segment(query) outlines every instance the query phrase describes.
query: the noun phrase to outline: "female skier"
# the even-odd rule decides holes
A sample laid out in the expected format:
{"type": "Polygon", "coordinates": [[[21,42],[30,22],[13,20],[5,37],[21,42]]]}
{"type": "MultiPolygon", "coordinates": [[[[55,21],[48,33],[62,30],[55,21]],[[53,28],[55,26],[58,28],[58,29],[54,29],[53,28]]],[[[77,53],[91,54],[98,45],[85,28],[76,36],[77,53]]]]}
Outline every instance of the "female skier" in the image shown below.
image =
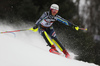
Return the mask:
{"type": "Polygon", "coordinates": [[[51,47],[49,51],[54,53],[58,52],[54,44],[55,43],[60,50],[64,53],[66,58],[70,57],[69,56],[69,53],[67,51],[62,45],[59,41],[56,36],[56,34],[53,27],[53,23],[57,21],[65,24],[66,25],[71,26],[69,27],[74,27],[74,29],[79,30],[79,27],[71,23],[57,14],[59,10],[59,6],[57,4],[53,4],[50,6],[50,10],[46,12],[43,13],[41,17],[37,20],[36,25],[31,29],[33,30],[37,30],[37,28],[39,32],[43,37],[47,43],[49,47],[50,46],[51,47]]]}

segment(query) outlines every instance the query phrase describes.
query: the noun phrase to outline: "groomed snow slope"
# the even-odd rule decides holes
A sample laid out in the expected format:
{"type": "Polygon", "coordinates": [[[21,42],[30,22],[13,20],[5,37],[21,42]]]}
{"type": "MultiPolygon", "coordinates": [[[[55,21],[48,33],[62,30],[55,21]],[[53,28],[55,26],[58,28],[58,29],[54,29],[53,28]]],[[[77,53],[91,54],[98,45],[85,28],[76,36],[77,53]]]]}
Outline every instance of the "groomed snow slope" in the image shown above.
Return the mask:
{"type": "MultiPolygon", "coordinates": [[[[43,38],[36,32],[37,33],[35,33],[31,31],[25,31],[21,32],[17,32],[16,34],[16,38],[15,35],[14,37],[12,33],[6,34],[0,34],[0,66],[98,66],[96,65],[95,64],[86,62],[80,61],[73,59],[68,59],[64,57],[50,53],[49,52],[50,47],[46,46],[47,45],[43,38]]],[[[2,29],[2,26],[0,29],[0,32],[5,30],[7,29],[2,29]]],[[[16,30],[11,28],[9,29],[16,30]]],[[[8,30],[9,28],[6,27],[8,30]]]]}

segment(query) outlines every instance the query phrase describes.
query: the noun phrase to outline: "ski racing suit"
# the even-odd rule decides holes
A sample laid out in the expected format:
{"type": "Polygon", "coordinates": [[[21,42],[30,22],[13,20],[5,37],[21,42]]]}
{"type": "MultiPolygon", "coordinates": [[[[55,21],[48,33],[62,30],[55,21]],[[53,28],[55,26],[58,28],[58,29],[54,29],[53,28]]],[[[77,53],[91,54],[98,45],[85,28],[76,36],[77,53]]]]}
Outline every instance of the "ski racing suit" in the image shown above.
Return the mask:
{"type": "Polygon", "coordinates": [[[53,16],[53,14],[52,16],[50,11],[46,11],[48,12],[44,12],[41,17],[37,20],[36,25],[38,25],[38,27],[39,31],[38,29],[39,32],[43,37],[49,46],[52,47],[54,44],[55,43],[60,50],[65,54],[66,54],[66,50],[58,40],[56,36],[56,34],[52,25],[54,25],[52,24],[56,21],[66,24],[64,25],[72,26],[70,27],[75,26],[73,24],[63,18],[58,15],[53,16]],[[50,38],[51,38],[51,39],[50,40],[50,38]]]}

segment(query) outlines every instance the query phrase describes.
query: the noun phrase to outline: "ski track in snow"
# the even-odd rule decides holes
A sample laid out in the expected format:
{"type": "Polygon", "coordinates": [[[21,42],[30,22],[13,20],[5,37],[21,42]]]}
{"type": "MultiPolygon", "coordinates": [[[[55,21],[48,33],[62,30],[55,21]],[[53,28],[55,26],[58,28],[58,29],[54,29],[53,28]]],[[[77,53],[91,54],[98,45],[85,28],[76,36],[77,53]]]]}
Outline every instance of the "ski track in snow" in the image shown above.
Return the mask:
{"type": "MultiPolygon", "coordinates": [[[[16,38],[13,34],[10,33],[6,34],[0,34],[0,66],[97,66],[99,65],[94,65],[96,64],[86,62],[80,61],[73,59],[68,59],[64,57],[50,53],[49,51],[50,47],[46,46],[47,45],[45,41],[42,37],[38,32],[35,33],[31,31],[21,31],[23,32],[18,32],[14,33],[16,34],[16,38]]],[[[7,28],[2,28],[5,27],[1,25],[0,28],[0,32],[4,31],[5,30],[15,30],[15,29],[5,26],[7,28]]]]}

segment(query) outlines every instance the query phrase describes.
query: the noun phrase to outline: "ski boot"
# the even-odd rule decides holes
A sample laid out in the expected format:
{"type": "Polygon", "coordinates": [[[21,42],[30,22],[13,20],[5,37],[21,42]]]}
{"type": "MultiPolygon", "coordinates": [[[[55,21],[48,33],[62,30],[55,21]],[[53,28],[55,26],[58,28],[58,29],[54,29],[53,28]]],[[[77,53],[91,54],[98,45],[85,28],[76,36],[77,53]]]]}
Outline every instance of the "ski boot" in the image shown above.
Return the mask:
{"type": "Polygon", "coordinates": [[[66,58],[70,58],[70,56],[68,52],[66,51],[68,50],[63,50],[63,54],[64,53],[66,58]]]}
{"type": "Polygon", "coordinates": [[[54,45],[52,45],[49,51],[49,52],[60,55],[62,53],[59,53],[54,45]]]}

